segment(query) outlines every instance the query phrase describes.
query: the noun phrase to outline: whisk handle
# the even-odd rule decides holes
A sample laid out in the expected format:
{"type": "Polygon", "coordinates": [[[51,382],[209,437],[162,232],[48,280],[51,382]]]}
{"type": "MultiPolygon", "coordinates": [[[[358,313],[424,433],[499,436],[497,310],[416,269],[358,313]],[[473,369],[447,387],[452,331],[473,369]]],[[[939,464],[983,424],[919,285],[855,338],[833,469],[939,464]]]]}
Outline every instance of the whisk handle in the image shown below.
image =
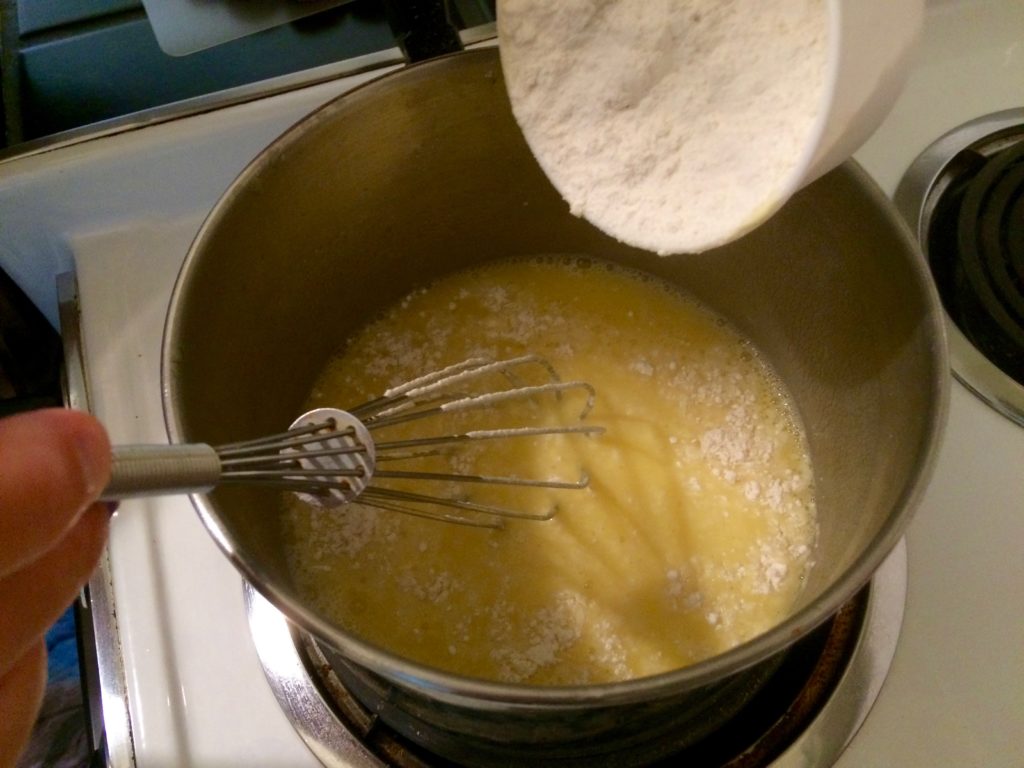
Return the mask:
{"type": "Polygon", "coordinates": [[[210,490],[222,478],[221,462],[214,448],[205,444],[180,444],[176,445],[131,445],[115,446],[112,450],[112,465],[110,481],[101,496],[101,500],[113,500],[141,496],[203,492],[210,490]]]}

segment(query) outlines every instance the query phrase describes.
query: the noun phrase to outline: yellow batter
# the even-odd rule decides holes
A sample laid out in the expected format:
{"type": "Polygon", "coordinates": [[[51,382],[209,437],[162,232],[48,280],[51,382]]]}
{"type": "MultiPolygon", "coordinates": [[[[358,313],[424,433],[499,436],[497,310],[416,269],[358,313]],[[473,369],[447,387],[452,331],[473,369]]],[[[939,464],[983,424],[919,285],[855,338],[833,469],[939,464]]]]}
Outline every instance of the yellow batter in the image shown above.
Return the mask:
{"type": "MultiPolygon", "coordinates": [[[[317,382],[308,407],[356,405],[390,386],[471,356],[504,358],[531,352],[549,358],[564,379],[582,379],[595,385],[599,397],[587,421],[607,427],[604,436],[490,443],[452,462],[488,474],[574,478],[585,468],[592,481],[585,491],[545,491],[543,500],[505,493],[491,498],[522,506],[559,504],[558,516],[547,522],[512,522],[501,530],[471,529],[361,508],[317,510],[289,498],[288,533],[292,571],[308,599],[340,625],[405,657],[461,674],[497,680],[547,685],[608,681],[648,675],[694,663],[759,634],[788,615],[808,569],[816,531],[812,478],[805,441],[780,385],[748,342],[710,312],[653,279],[582,259],[548,258],[501,263],[454,276],[411,295],[352,340],[317,382]]],[[[523,410],[514,417],[532,422],[538,415],[523,410]]]]}

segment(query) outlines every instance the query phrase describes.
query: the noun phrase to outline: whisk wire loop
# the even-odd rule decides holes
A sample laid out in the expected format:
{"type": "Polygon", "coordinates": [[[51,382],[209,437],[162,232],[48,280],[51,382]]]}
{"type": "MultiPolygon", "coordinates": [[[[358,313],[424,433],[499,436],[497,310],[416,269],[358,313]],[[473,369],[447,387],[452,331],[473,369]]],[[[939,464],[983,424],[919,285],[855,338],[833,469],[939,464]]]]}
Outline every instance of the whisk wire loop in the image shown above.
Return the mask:
{"type": "Polygon", "coordinates": [[[501,439],[568,435],[593,436],[605,431],[601,426],[577,424],[505,427],[382,441],[372,435],[395,425],[468,411],[493,409],[516,401],[537,401],[546,397],[561,399],[570,392],[582,393],[584,402],[575,419],[580,422],[593,410],[596,394],[592,385],[582,381],[561,381],[553,366],[543,356],[525,355],[504,360],[470,358],[386,390],[383,395],[348,411],[332,408],[318,408],[299,417],[288,431],[211,448],[203,444],[168,446],[122,446],[114,449],[114,477],[103,498],[178,491],[205,492],[218,485],[263,485],[294,492],[307,503],[330,508],[350,503],[471,526],[500,527],[504,519],[547,520],[556,515],[556,504],[537,512],[471,500],[462,489],[448,494],[432,494],[383,486],[373,481],[410,481],[461,486],[484,485],[576,490],[587,488],[589,479],[584,471],[576,479],[516,477],[411,468],[378,470],[378,462],[398,462],[445,453],[464,444],[501,439]],[[528,383],[526,368],[545,377],[541,383],[528,383]],[[479,391],[481,384],[504,380],[506,386],[479,391]],[[198,470],[186,469],[183,457],[198,470]]]}

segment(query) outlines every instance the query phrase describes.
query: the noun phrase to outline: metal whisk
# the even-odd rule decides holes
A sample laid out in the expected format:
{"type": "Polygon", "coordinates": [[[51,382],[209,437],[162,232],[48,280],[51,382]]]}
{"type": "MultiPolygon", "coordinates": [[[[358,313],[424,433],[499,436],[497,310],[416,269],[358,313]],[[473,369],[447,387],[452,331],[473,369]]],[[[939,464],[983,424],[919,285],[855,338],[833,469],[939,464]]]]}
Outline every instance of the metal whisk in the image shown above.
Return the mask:
{"type": "Polygon", "coordinates": [[[473,526],[500,527],[503,518],[543,520],[554,516],[554,507],[540,513],[471,501],[461,493],[433,494],[376,486],[373,479],[412,480],[448,488],[470,483],[557,489],[583,489],[590,482],[584,471],[576,479],[543,479],[381,468],[382,464],[436,454],[460,444],[500,439],[567,434],[593,435],[603,432],[603,427],[583,424],[489,429],[388,441],[375,438],[373,433],[386,427],[445,414],[491,408],[512,401],[561,396],[572,389],[582,392],[586,399],[577,417],[581,422],[594,406],[595,390],[588,382],[562,381],[548,361],[534,354],[500,361],[472,358],[389,389],[376,399],[347,411],[323,407],[303,414],[284,433],[215,447],[205,444],[115,446],[111,478],[101,498],[110,500],[136,496],[206,492],[222,484],[258,485],[293,491],[304,501],[322,507],[337,507],[357,500],[361,505],[473,526]],[[539,367],[546,379],[541,384],[524,384],[519,375],[527,367],[539,367]],[[478,394],[472,387],[498,374],[507,387],[478,394]]]}

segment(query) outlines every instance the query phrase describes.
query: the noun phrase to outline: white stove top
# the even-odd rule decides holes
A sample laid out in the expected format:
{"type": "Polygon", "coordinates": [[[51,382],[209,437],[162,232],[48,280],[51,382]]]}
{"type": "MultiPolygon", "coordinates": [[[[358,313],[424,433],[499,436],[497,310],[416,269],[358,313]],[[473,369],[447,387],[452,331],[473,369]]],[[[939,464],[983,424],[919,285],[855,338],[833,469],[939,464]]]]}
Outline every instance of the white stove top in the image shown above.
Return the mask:
{"type": "MultiPolygon", "coordinates": [[[[290,124],[321,103],[374,75],[360,75],[241,105],[0,162],[0,262],[55,321],[54,274],[74,267],[78,277],[91,404],[117,442],[165,442],[160,402],[159,343],[172,281],[203,216],[245,163],[290,124]]],[[[908,532],[909,582],[906,615],[892,668],[872,713],[838,762],[840,768],[871,766],[1021,766],[1024,725],[1024,616],[1019,594],[1024,576],[1024,431],[953,383],[949,424],[931,486],[908,532]]],[[[112,752],[116,763],[145,766],[232,765],[286,766],[319,765],[290,725],[266,683],[248,632],[240,577],[218,551],[185,498],[124,502],[112,528],[109,555],[132,740],[112,752]]],[[[1024,5],[1017,0],[946,0],[929,4],[919,66],[889,119],[857,156],[889,193],[913,157],[945,131],[976,116],[1024,104],[1024,5]]]]}

